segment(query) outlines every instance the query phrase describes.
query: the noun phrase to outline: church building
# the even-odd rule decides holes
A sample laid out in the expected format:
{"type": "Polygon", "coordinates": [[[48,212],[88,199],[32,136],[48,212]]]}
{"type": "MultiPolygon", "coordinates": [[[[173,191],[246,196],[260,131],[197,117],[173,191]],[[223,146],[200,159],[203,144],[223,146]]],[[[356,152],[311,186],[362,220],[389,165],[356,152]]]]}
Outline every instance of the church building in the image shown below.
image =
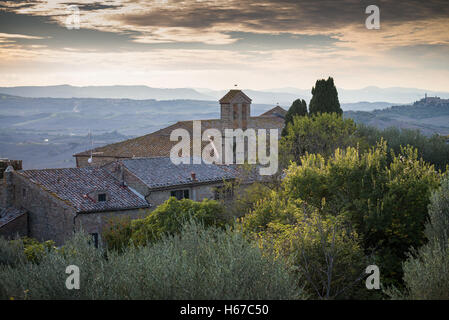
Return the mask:
{"type": "MultiPolygon", "coordinates": [[[[139,158],[169,157],[171,148],[178,142],[169,140],[172,131],[179,128],[186,129],[192,137],[193,127],[193,121],[180,121],[175,124],[146,135],[82,152],[74,155],[77,167],[100,166],[119,160],[139,158]]],[[[241,90],[230,90],[223,98],[219,100],[220,106],[220,119],[211,119],[201,120],[201,126],[202,132],[208,129],[217,129],[224,133],[224,129],[236,129],[240,128],[244,130],[251,128],[254,129],[278,129],[280,138],[280,132],[284,125],[284,118],[287,111],[281,107],[278,106],[258,116],[251,117],[251,104],[252,100],[241,90]]]]}

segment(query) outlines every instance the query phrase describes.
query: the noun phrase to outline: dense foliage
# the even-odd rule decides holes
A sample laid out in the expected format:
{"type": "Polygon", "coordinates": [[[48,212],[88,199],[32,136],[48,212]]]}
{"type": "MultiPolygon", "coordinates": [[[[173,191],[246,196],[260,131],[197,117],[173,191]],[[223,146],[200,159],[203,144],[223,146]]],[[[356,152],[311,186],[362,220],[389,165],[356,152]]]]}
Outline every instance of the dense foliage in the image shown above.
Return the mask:
{"type": "MultiPolygon", "coordinates": [[[[43,256],[39,264],[19,259],[13,264],[0,264],[0,299],[290,299],[303,297],[300,290],[296,289],[294,279],[281,259],[274,259],[266,255],[236,232],[213,227],[208,228],[190,221],[181,230],[179,234],[172,236],[164,236],[156,243],[137,247],[131,246],[121,253],[97,249],[90,243],[88,235],[78,234],[66,244],[62,250],[53,250],[43,256]],[[76,290],[68,290],[64,284],[68,275],[64,272],[69,265],[77,265],[80,270],[80,288],[76,290]]],[[[21,256],[23,252],[0,238],[0,248],[10,246],[8,250],[16,252],[15,256],[21,256]]]]}
{"type": "Polygon", "coordinates": [[[326,157],[331,156],[336,148],[345,148],[349,146],[356,146],[360,139],[356,135],[356,124],[350,119],[344,119],[336,113],[327,113],[323,114],[313,115],[309,117],[294,117],[293,122],[288,126],[286,135],[281,139],[280,146],[280,153],[283,167],[290,161],[300,162],[302,156],[307,153],[320,154],[326,157]]]}
{"type": "Polygon", "coordinates": [[[397,289],[391,289],[387,291],[393,298],[422,299],[449,299],[449,175],[442,182],[441,188],[432,195],[429,210],[429,220],[426,225],[425,234],[428,241],[425,245],[418,249],[413,251],[403,265],[404,273],[405,290],[401,292],[397,289]]]}
{"type": "Polygon", "coordinates": [[[327,113],[336,113],[341,115],[343,112],[340,106],[338,97],[338,93],[332,77],[329,77],[327,80],[323,79],[317,80],[315,85],[312,89],[312,98],[309,104],[309,110],[310,114],[327,113]]]}
{"type": "Polygon", "coordinates": [[[297,99],[292,104],[285,116],[285,123],[284,127],[282,131],[282,136],[285,136],[287,133],[287,128],[290,123],[292,123],[295,116],[306,116],[308,115],[307,104],[305,100],[297,99]]]}
{"type": "Polygon", "coordinates": [[[132,220],[122,220],[114,223],[104,231],[103,236],[111,248],[120,249],[130,244],[131,242],[137,245],[143,245],[150,241],[151,242],[159,240],[163,235],[168,234],[172,235],[179,232],[183,224],[187,221],[191,219],[197,220],[207,226],[215,226],[224,227],[227,221],[224,211],[224,207],[216,201],[206,199],[202,202],[198,202],[187,199],[178,200],[172,196],[171,198],[159,206],[144,218],[132,220]]]}
{"type": "Polygon", "coordinates": [[[277,256],[285,257],[295,270],[298,277],[298,285],[303,287],[309,296],[316,299],[350,298],[356,296],[357,292],[365,291],[361,282],[368,260],[365,256],[357,234],[343,216],[321,215],[318,210],[309,206],[300,200],[290,201],[284,201],[285,196],[273,192],[270,197],[260,202],[253,212],[244,217],[241,223],[245,233],[257,239],[261,247],[264,251],[277,256]]]}
{"type": "Polygon", "coordinates": [[[421,246],[424,242],[424,224],[427,218],[427,209],[430,194],[439,184],[439,175],[432,166],[419,159],[416,150],[410,147],[402,149],[398,155],[392,155],[392,162],[388,161],[388,149],[386,143],[382,143],[362,154],[358,149],[350,147],[344,151],[337,148],[334,155],[327,160],[318,154],[307,155],[301,158],[301,166],[293,165],[288,169],[284,184],[286,201],[302,200],[324,213],[336,216],[342,214],[346,215],[362,237],[364,250],[374,250],[379,258],[379,265],[386,281],[398,281],[402,278],[401,264],[410,246],[421,246]]]}
{"type": "Polygon", "coordinates": [[[382,139],[387,141],[389,148],[393,149],[395,153],[399,153],[401,148],[409,145],[417,149],[419,157],[423,158],[425,161],[435,165],[435,168],[444,171],[449,164],[449,143],[447,143],[447,138],[436,134],[429,137],[422,134],[419,130],[409,129],[402,129],[393,127],[381,130],[374,127],[370,127],[360,124],[357,127],[357,136],[368,145],[374,145],[382,139]]]}

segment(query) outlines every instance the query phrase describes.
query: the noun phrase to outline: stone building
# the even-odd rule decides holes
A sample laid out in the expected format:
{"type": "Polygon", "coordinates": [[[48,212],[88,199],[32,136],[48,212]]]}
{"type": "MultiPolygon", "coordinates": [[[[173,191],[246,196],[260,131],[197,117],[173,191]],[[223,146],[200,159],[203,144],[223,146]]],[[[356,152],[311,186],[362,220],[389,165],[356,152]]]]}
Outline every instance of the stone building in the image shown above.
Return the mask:
{"type": "Polygon", "coordinates": [[[160,205],[171,197],[175,197],[179,199],[187,198],[196,201],[201,201],[206,198],[211,199],[217,199],[217,190],[223,187],[224,181],[231,182],[235,180],[238,174],[235,168],[228,166],[220,166],[212,164],[173,164],[169,157],[159,157],[157,158],[143,158],[119,160],[111,163],[104,166],[116,179],[121,180],[132,190],[137,193],[149,203],[153,207],[160,205]]]}
{"type": "Polygon", "coordinates": [[[16,209],[27,212],[27,235],[40,241],[53,240],[59,245],[65,242],[75,230],[82,229],[93,236],[97,242],[103,229],[112,217],[121,216],[128,216],[136,219],[144,214],[144,210],[151,207],[147,202],[113,177],[106,169],[89,167],[85,168],[51,169],[15,171],[11,168],[5,172],[7,200],[6,207],[16,209]]]}
{"type": "Polygon", "coordinates": [[[3,183],[4,208],[0,210],[0,235],[10,238],[17,234],[30,236],[40,241],[53,240],[59,245],[64,243],[74,231],[82,229],[93,236],[96,241],[100,241],[102,232],[111,220],[117,217],[142,218],[157,206],[172,197],[180,199],[186,198],[198,201],[205,199],[218,199],[225,181],[233,182],[238,174],[236,167],[210,164],[174,165],[168,157],[117,160],[101,167],[92,167],[57,169],[27,170],[15,171],[11,166],[5,171],[3,183]]]}
{"type": "Polygon", "coordinates": [[[22,161],[18,160],[0,159],[0,236],[10,239],[19,236],[26,236],[28,233],[28,216],[26,211],[24,210],[13,207],[11,201],[11,193],[12,189],[11,180],[11,176],[6,177],[8,173],[14,170],[22,170],[22,161]]]}
{"type": "MultiPolygon", "coordinates": [[[[180,121],[170,126],[146,135],[82,152],[74,155],[77,167],[93,166],[100,166],[116,160],[136,158],[137,157],[169,157],[171,148],[178,142],[170,141],[170,135],[176,129],[186,129],[193,137],[193,121],[180,121]]],[[[224,133],[224,129],[233,129],[240,128],[244,130],[249,128],[256,129],[275,129],[279,130],[279,136],[284,124],[284,118],[287,111],[278,106],[257,117],[251,117],[251,104],[252,100],[240,90],[230,90],[220,101],[220,119],[215,119],[201,120],[201,127],[202,133],[208,129],[217,129],[224,133]]],[[[205,142],[202,147],[206,146],[205,142]]]]}

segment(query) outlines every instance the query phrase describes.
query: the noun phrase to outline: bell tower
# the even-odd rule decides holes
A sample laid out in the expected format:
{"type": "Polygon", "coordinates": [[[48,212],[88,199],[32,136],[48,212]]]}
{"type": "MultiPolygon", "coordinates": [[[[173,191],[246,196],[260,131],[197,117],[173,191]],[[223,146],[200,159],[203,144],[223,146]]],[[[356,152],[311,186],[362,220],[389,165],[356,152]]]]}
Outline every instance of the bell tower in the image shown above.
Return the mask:
{"type": "Polygon", "coordinates": [[[244,130],[247,129],[249,123],[250,117],[250,112],[251,104],[252,100],[245,94],[240,90],[235,89],[229,91],[223,98],[219,100],[221,107],[221,118],[223,125],[223,129],[233,129],[240,128],[244,130]]]}

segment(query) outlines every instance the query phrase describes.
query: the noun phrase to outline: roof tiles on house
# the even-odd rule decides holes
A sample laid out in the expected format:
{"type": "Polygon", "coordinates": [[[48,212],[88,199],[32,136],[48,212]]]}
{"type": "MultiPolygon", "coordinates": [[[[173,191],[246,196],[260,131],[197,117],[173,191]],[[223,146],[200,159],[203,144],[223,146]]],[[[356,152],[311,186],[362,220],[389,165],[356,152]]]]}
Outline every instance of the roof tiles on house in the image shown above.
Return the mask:
{"type": "Polygon", "coordinates": [[[5,225],[19,217],[26,213],[26,211],[25,210],[21,210],[14,207],[10,207],[6,208],[0,208],[0,228],[5,225]]]}
{"type": "MultiPolygon", "coordinates": [[[[144,157],[166,157],[170,156],[170,151],[179,141],[170,141],[170,136],[173,130],[178,129],[186,129],[190,134],[191,137],[193,133],[193,121],[180,121],[170,126],[146,135],[97,148],[76,154],[73,156],[90,156],[92,151],[93,157],[119,157],[123,158],[144,157]]],[[[201,120],[201,126],[202,132],[207,129],[216,128],[221,130],[221,121],[218,119],[212,119],[210,120],[201,120]]],[[[206,144],[208,143],[203,143],[203,148],[206,144]]]]}
{"type": "Polygon", "coordinates": [[[199,183],[218,182],[225,180],[235,179],[238,173],[234,169],[219,165],[202,163],[202,164],[177,164],[172,163],[171,159],[167,157],[161,158],[148,158],[121,160],[126,169],[137,177],[150,188],[161,188],[173,186],[193,184],[199,183]],[[192,179],[192,173],[195,173],[195,180],[192,179]]]}
{"type": "Polygon", "coordinates": [[[124,210],[149,207],[149,204],[135,194],[128,188],[120,185],[120,182],[113,177],[106,169],[90,167],[80,168],[52,169],[18,171],[19,174],[35,184],[43,188],[44,190],[75,208],[77,212],[92,212],[124,210]],[[107,193],[107,201],[97,201],[93,195],[97,193],[107,193]]]}
{"type": "Polygon", "coordinates": [[[260,116],[277,116],[283,118],[285,118],[285,116],[287,113],[287,111],[281,107],[279,106],[277,106],[267,111],[260,116]]]}

